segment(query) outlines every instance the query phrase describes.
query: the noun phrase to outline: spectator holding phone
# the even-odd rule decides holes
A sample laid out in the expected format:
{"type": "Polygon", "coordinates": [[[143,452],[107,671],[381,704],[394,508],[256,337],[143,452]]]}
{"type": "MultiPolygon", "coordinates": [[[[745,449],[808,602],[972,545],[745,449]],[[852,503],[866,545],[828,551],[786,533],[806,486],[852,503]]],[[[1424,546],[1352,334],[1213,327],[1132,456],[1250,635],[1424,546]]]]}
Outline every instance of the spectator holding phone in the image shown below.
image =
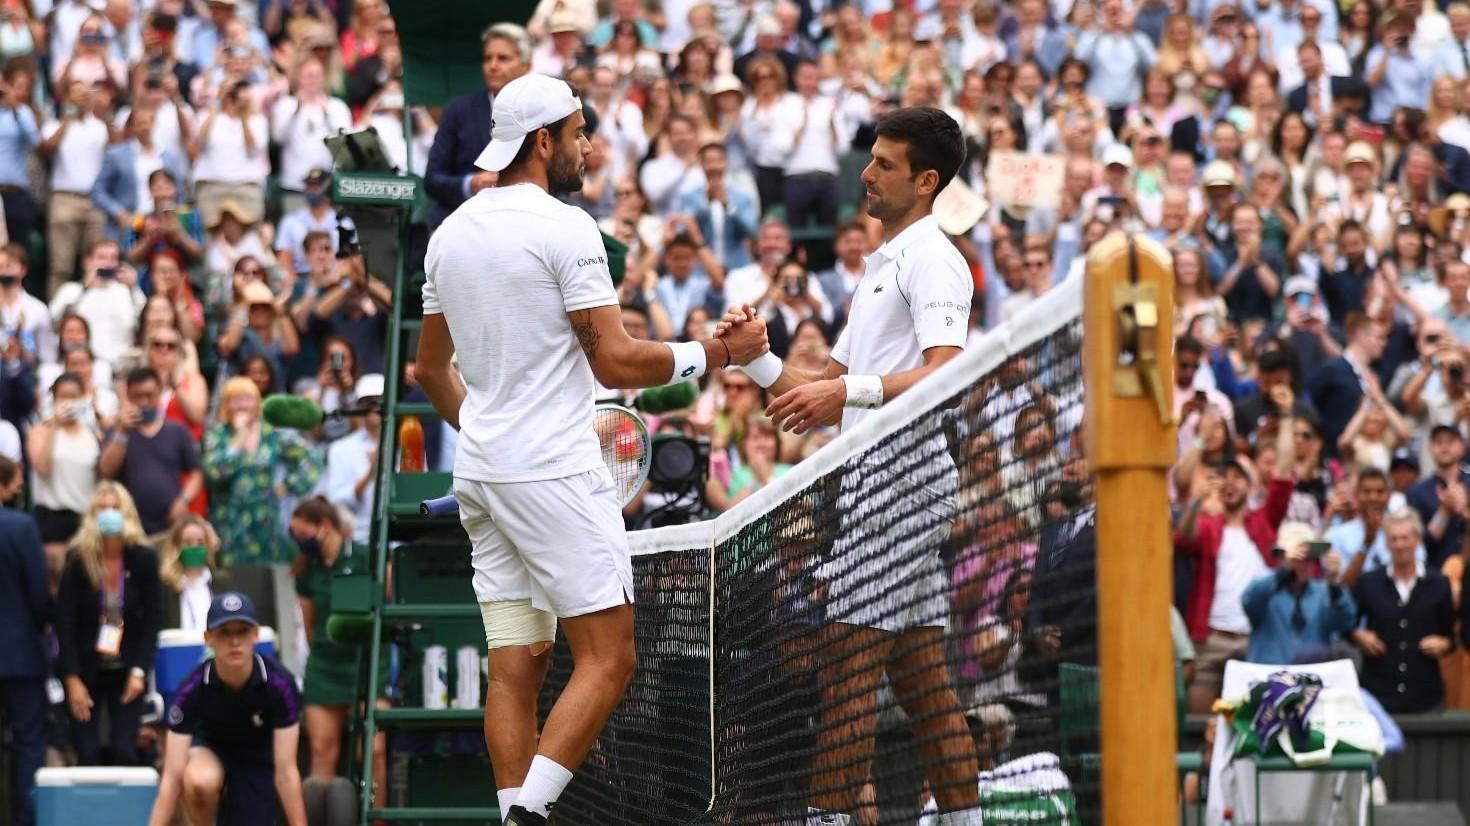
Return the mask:
{"type": "Polygon", "coordinates": [[[1365,393],[1355,414],[1338,440],[1339,454],[1344,461],[1352,462],[1359,468],[1369,467],[1387,471],[1394,451],[1413,437],[1412,428],[1387,399],[1376,380],[1365,383],[1365,393]]]}
{"type": "Polygon", "coordinates": [[[121,410],[117,427],[106,436],[98,467],[101,476],[121,482],[137,503],[138,514],[144,529],[150,535],[160,533],[189,512],[190,504],[204,488],[198,449],[188,430],[178,423],[166,420],[161,407],[162,381],[155,370],[146,367],[133,370],[126,377],[126,401],[121,410]]]}
{"type": "Polygon", "coordinates": [[[30,429],[28,436],[28,453],[31,465],[31,490],[35,516],[45,547],[49,568],[54,578],[60,574],[67,543],[77,532],[97,481],[97,464],[101,450],[95,415],[85,392],[85,380],[75,374],[63,373],[51,386],[51,414],[30,429]]]}
{"type": "Polygon", "coordinates": [[[300,344],[296,327],[284,311],[284,300],[277,297],[264,281],[251,281],[244,286],[240,301],[232,310],[227,328],[217,341],[220,356],[234,365],[233,373],[238,375],[246,360],[259,354],[271,361],[276,384],[272,392],[281,392],[284,388],[287,362],[297,354],[300,344]]]}
{"type": "Polygon", "coordinates": [[[1258,663],[1290,663],[1297,653],[1308,646],[1329,646],[1336,637],[1352,630],[1357,618],[1357,607],[1348,591],[1341,584],[1342,558],[1305,523],[1289,522],[1281,525],[1273,552],[1280,561],[1280,567],[1253,580],[1242,595],[1242,605],[1252,627],[1246,660],[1258,663]]]}
{"type": "Polygon", "coordinates": [[[103,239],[90,244],[83,260],[83,276],[81,281],[70,281],[60,286],[53,294],[50,307],[52,317],[59,318],[73,312],[86,322],[90,333],[90,345],[94,356],[115,368],[134,345],[139,315],[147,300],[137,285],[137,273],[132,267],[122,263],[120,246],[115,240],[103,239]]]}
{"type": "Polygon", "coordinates": [[[171,250],[186,262],[197,263],[203,260],[203,230],[199,215],[180,197],[179,182],[184,178],[162,167],[150,173],[147,178],[150,209],[143,210],[135,216],[123,239],[128,261],[136,266],[145,266],[154,254],[171,250]]]}
{"type": "Polygon", "coordinates": [[[1427,571],[1416,553],[1423,528],[1416,513],[1406,509],[1391,513],[1382,520],[1391,563],[1363,575],[1353,589],[1362,624],[1350,637],[1363,650],[1364,660],[1360,676],[1361,684],[1392,713],[1427,713],[1443,706],[1444,686],[1438,660],[1453,651],[1455,611],[1449,581],[1437,571],[1427,571]]]}
{"type": "Polygon", "coordinates": [[[47,294],[53,294],[73,277],[78,252],[95,244],[104,234],[104,214],[93,205],[90,194],[101,168],[110,133],[105,110],[99,113],[98,96],[92,86],[78,81],[59,86],[59,94],[65,101],[61,118],[44,126],[37,151],[51,164],[51,193],[47,208],[47,245],[49,264],[47,294]]]}

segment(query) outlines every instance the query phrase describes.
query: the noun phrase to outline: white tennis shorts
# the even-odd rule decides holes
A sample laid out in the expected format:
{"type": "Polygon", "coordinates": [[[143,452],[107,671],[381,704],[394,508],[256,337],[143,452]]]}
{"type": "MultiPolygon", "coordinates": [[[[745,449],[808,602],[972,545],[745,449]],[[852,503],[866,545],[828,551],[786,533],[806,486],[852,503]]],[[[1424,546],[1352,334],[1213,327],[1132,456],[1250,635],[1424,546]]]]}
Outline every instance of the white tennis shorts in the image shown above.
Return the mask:
{"type": "Polygon", "coordinates": [[[816,573],[828,586],[827,620],[898,633],[914,628],[947,626],[950,612],[948,579],[940,554],[955,515],[958,480],[946,452],[929,451],[938,470],[922,480],[883,467],[889,463],[878,455],[844,470],[836,503],[841,520],[832,548],[816,573]]]}
{"type": "Polygon", "coordinates": [[[622,516],[611,478],[604,467],[574,475],[546,481],[499,483],[454,478],[454,492],[460,507],[460,519],[472,543],[473,586],[479,603],[530,599],[532,607],[562,618],[584,615],[634,601],[630,555],[622,516]]]}

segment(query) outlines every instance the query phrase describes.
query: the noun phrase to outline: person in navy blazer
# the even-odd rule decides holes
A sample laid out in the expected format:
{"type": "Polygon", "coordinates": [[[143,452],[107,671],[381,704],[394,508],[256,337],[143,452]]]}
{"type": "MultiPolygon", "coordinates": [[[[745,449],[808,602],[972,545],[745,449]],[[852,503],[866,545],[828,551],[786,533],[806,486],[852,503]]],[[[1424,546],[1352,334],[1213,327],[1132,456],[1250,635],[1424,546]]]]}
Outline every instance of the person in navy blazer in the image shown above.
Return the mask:
{"type": "Polygon", "coordinates": [[[36,771],[43,765],[45,752],[46,660],[44,629],[52,620],[53,606],[47,579],[46,561],[39,530],[32,516],[0,507],[0,704],[10,725],[14,743],[13,766],[14,774],[11,821],[19,826],[32,826],[36,823],[31,791],[36,771]]]}
{"type": "Polygon", "coordinates": [[[185,166],[182,158],[172,150],[154,150],[152,135],[155,115],[153,109],[135,108],[127,120],[127,139],[107,147],[101,169],[90,193],[91,201],[110,218],[107,228],[108,237],[121,242],[133,228],[132,218],[139,210],[139,199],[137,167],[143,155],[157,153],[158,159],[175,181],[185,180],[185,166]]]}
{"type": "Polygon", "coordinates": [[[490,140],[493,98],[505,84],[529,71],[531,56],[531,40],[524,28],[513,23],[499,23],[489,27],[482,36],[482,70],[487,91],[477,91],[452,99],[444,108],[426,166],[426,186],[432,202],[429,217],[430,229],[435,228],[462,203],[480,190],[493,186],[497,175],[476,169],[475,162],[490,140]]]}

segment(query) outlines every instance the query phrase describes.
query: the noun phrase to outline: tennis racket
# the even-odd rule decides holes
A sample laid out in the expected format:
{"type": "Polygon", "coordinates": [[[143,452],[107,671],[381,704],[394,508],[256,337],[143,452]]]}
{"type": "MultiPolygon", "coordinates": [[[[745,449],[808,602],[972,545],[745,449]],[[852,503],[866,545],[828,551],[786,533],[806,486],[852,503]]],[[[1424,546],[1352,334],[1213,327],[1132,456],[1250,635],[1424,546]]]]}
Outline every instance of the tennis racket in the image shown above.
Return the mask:
{"type": "MultiPolygon", "coordinates": [[[[594,411],[594,427],[599,439],[603,461],[611,476],[620,507],[625,506],[639,493],[648,477],[651,463],[651,441],[645,423],[637,413],[624,406],[613,404],[599,404],[594,411]]],[[[443,517],[458,513],[458,502],[450,495],[420,502],[420,512],[422,516],[443,517]]]]}

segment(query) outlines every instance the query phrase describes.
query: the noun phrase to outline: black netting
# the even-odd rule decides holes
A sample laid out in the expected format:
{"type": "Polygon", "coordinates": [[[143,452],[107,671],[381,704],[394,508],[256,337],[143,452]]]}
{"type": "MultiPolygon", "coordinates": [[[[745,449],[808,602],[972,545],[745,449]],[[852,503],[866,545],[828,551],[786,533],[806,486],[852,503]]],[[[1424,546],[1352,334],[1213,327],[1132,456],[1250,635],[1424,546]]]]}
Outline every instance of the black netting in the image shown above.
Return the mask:
{"type": "MultiPolygon", "coordinates": [[[[715,547],[637,557],[639,677],[557,814],[559,824],[806,824],[810,805],[855,816],[852,823],[938,824],[934,791],[946,810],[979,804],[986,824],[1090,823],[1099,809],[1091,488],[1083,455],[1080,322],[1075,319],[970,383],[897,401],[913,409],[910,419],[767,509],[721,532],[715,547]],[[713,640],[709,624],[710,556],[713,564],[713,640]],[[709,705],[710,657],[714,676],[713,715],[709,705]]],[[[549,691],[558,691],[568,664],[561,660],[549,691]]]]}

